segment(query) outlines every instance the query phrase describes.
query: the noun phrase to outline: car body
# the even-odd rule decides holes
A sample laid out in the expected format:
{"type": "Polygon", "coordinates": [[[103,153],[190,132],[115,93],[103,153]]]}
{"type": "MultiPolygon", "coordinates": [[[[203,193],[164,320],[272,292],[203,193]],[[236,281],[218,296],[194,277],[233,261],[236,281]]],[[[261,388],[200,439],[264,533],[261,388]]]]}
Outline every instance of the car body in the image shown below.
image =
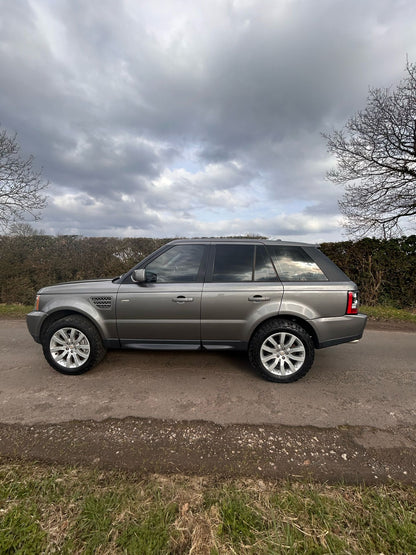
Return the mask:
{"type": "Polygon", "coordinates": [[[28,328],[35,341],[42,344],[46,359],[58,371],[68,374],[81,374],[97,364],[108,348],[167,349],[222,349],[247,350],[251,364],[267,379],[280,382],[294,381],[306,374],[313,362],[314,350],[361,339],[366,323],[366,316],[358,313],[358,290],[356,285],[316,247],[310,244],[254,239],[193,239],[172,241],[151,254],[126,273],[117,278],[63,283],[43,288],[38,292],[35,310],[26,316],[28,328]]]}

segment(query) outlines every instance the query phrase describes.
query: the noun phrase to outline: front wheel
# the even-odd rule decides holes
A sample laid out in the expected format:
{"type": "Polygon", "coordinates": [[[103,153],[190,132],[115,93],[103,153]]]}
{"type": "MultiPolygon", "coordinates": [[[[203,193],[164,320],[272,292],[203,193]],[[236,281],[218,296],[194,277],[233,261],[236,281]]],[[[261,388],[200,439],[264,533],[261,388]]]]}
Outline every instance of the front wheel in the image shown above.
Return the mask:
{"type": "Polygon", "coordinates": [[[74,315],[70,315],[59,320],[51,324],[47,329],[42,340],[43,351],[46,359],[53,368],[63,374],[77,375],[88,371],[102,359],[106,351],[104,347],[100,336],[95,326],[82,316],[74,315]]]}
{"type": "Polygon", "coordinates": [[[283,383],[293,382],[306,375],[314,362],[314,348],[311,336],[299,325],[291,321],[277,319],[263,324],[254,334],[250,342],[248,351],[250,363],[257,370],[267,379],[271,381],[283,383]]]}

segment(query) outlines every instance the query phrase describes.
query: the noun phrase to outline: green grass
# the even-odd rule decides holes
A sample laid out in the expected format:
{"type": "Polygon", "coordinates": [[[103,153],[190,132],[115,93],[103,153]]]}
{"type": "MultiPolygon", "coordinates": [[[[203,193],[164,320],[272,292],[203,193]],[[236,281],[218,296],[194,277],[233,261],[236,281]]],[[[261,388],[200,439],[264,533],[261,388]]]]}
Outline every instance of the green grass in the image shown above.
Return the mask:
{"type": "Polygon", "coordinates": [[[34,463],[2,463],[0,467],[0,553],[62,553],[155,554],[208,553],[212,554],[235,553],[243,554],[405,553],[416,553],[416,489],[409,486],[399,485],[361,486],[329,485],[311,482],[267,482],[255,480],[219,480],[214,478],[149,476],[145,479],[132,474],[77,467],[73,468],[43,465],[34,463]]]}
{"type": "Polygon", "coordinates": [[[400,309],[395,308],[390,306],[380,305],[375,306],[361,305],[360,308],[360,312],[368,315],[372,319],[382,321],[390,321],[411,322],[416,323],[416,312],[408,310],[400,309]]]}
{"type": "Polygon", "coordinates": [[[30,306],[19,304],[0,304],[0,318],[3,317],[23,318],[28,313],[34,309],[32,304],[30,306]]]}

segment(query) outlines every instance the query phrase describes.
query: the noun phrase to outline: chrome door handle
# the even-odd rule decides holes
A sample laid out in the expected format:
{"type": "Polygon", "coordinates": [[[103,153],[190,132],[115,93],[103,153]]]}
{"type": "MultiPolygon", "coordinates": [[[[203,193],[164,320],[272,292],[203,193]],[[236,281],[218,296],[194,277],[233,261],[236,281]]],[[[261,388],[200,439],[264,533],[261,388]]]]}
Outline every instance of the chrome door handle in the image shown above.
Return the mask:
{"type": "Polygon", "coordinates": [[[248,300],[252,302],[266,302],[271,300],[270,297],[265,297],[261,295],[255,295],[248,298],[248,300]]]}
{"type": "Polygon", "coordinates": [[[172,299],[172,301],[178,303],[193,302],[194,300],[195,299],[191,297],[179,296],[177,297],[172,299]]]}

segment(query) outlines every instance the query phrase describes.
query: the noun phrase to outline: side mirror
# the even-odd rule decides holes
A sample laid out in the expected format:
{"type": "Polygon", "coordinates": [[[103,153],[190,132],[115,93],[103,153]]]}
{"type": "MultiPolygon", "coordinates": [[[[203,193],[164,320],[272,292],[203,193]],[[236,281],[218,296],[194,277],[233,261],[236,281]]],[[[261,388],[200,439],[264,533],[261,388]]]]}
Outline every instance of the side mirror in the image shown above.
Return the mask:
{"type": "Polygon", "coordinates": [[[153,273],[154,272],[147,271],[144,269],[136,269],[138,270],[134,270],[131,276],[133,281],[140,284],[147,283],[153,283],[157,281],[157,274],[153,273]]]}
{"type": "Polygon", "coordinates": [[[145,269],[138,269],[133,271],[132,276],[131,276],[133,281],[139,283],[144,283],[146,280],[145,269]]]}

